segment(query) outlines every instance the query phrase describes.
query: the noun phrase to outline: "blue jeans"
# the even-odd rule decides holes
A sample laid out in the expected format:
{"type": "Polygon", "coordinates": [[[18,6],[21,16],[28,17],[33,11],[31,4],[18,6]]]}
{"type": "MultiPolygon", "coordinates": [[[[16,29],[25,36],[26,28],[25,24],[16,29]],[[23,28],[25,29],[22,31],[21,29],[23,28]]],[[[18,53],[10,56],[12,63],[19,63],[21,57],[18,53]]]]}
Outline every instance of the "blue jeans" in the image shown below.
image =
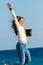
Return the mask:
{"type": "Polygon", "coordinates": [[[29,50],[27,48],[25,43],[19,42],[18,42],[16,46],[18,53],[20,61],[21,64],[19,65],[24,65],[30,62],[31,60],[31,58],[29,50]]]}

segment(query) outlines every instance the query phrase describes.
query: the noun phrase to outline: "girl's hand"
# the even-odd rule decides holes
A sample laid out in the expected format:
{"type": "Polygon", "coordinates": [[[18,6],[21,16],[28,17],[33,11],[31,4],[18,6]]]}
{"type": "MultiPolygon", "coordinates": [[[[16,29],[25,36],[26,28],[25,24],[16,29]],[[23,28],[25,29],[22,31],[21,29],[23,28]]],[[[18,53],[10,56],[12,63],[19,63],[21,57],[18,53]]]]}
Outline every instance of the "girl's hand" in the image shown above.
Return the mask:
{"type": "Polygon", "coordinates": [[[32,29],[30,32],[31,36],[32,34],[32,29]]]}
{"type": "Polygon", "coordinates": [[[8,8],[12,8],[12,7],[11,3],[7,3],[8,8]]]}

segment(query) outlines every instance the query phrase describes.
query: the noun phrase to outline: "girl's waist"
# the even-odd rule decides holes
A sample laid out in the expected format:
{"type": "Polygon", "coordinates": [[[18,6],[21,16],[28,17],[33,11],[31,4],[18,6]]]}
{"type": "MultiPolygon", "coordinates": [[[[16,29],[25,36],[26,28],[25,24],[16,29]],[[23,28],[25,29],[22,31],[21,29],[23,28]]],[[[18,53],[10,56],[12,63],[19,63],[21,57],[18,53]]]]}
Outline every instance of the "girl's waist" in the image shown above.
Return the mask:
{"type": "Polygon", "coordinates": [[[28,44],[26,42],[18,41],[18,44],[24,45],[28,44]]]}

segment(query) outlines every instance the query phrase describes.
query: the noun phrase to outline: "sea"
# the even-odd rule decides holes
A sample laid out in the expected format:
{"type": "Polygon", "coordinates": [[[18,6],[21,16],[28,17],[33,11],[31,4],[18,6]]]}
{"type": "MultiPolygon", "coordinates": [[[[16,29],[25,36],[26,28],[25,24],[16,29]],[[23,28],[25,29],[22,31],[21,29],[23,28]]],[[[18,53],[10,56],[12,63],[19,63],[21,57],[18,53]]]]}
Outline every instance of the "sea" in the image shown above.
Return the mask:
{"type": "MultiPolygon", "coordinates": [[[[3,65],[3,62],[7,64],[5,65],[16,65],[16,62],[18,65],[19,61],[19,57],[17,51],[14,49],[10,50],[6,50],[0,51],[0,65],[3,65]]],[[[32,59],[30,63],[26,64],[29,65],[43,65],[43,48],[29,48],[29,49],[31,56],[32,59]]]]}

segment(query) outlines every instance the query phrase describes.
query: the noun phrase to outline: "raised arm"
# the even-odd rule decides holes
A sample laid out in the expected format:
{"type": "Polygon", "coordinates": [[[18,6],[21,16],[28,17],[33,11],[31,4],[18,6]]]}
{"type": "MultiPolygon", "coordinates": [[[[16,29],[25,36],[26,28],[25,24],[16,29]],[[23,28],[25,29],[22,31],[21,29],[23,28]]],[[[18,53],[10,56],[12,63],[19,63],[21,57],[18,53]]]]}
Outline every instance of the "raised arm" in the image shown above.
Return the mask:
{"type": "Polygon", "coordinates": [[[14,19],[16,25],[19,26],[19,22],[18,21],[15,13],[12,8],[12,6],[9,2],[7,5],[14,19]]]}

